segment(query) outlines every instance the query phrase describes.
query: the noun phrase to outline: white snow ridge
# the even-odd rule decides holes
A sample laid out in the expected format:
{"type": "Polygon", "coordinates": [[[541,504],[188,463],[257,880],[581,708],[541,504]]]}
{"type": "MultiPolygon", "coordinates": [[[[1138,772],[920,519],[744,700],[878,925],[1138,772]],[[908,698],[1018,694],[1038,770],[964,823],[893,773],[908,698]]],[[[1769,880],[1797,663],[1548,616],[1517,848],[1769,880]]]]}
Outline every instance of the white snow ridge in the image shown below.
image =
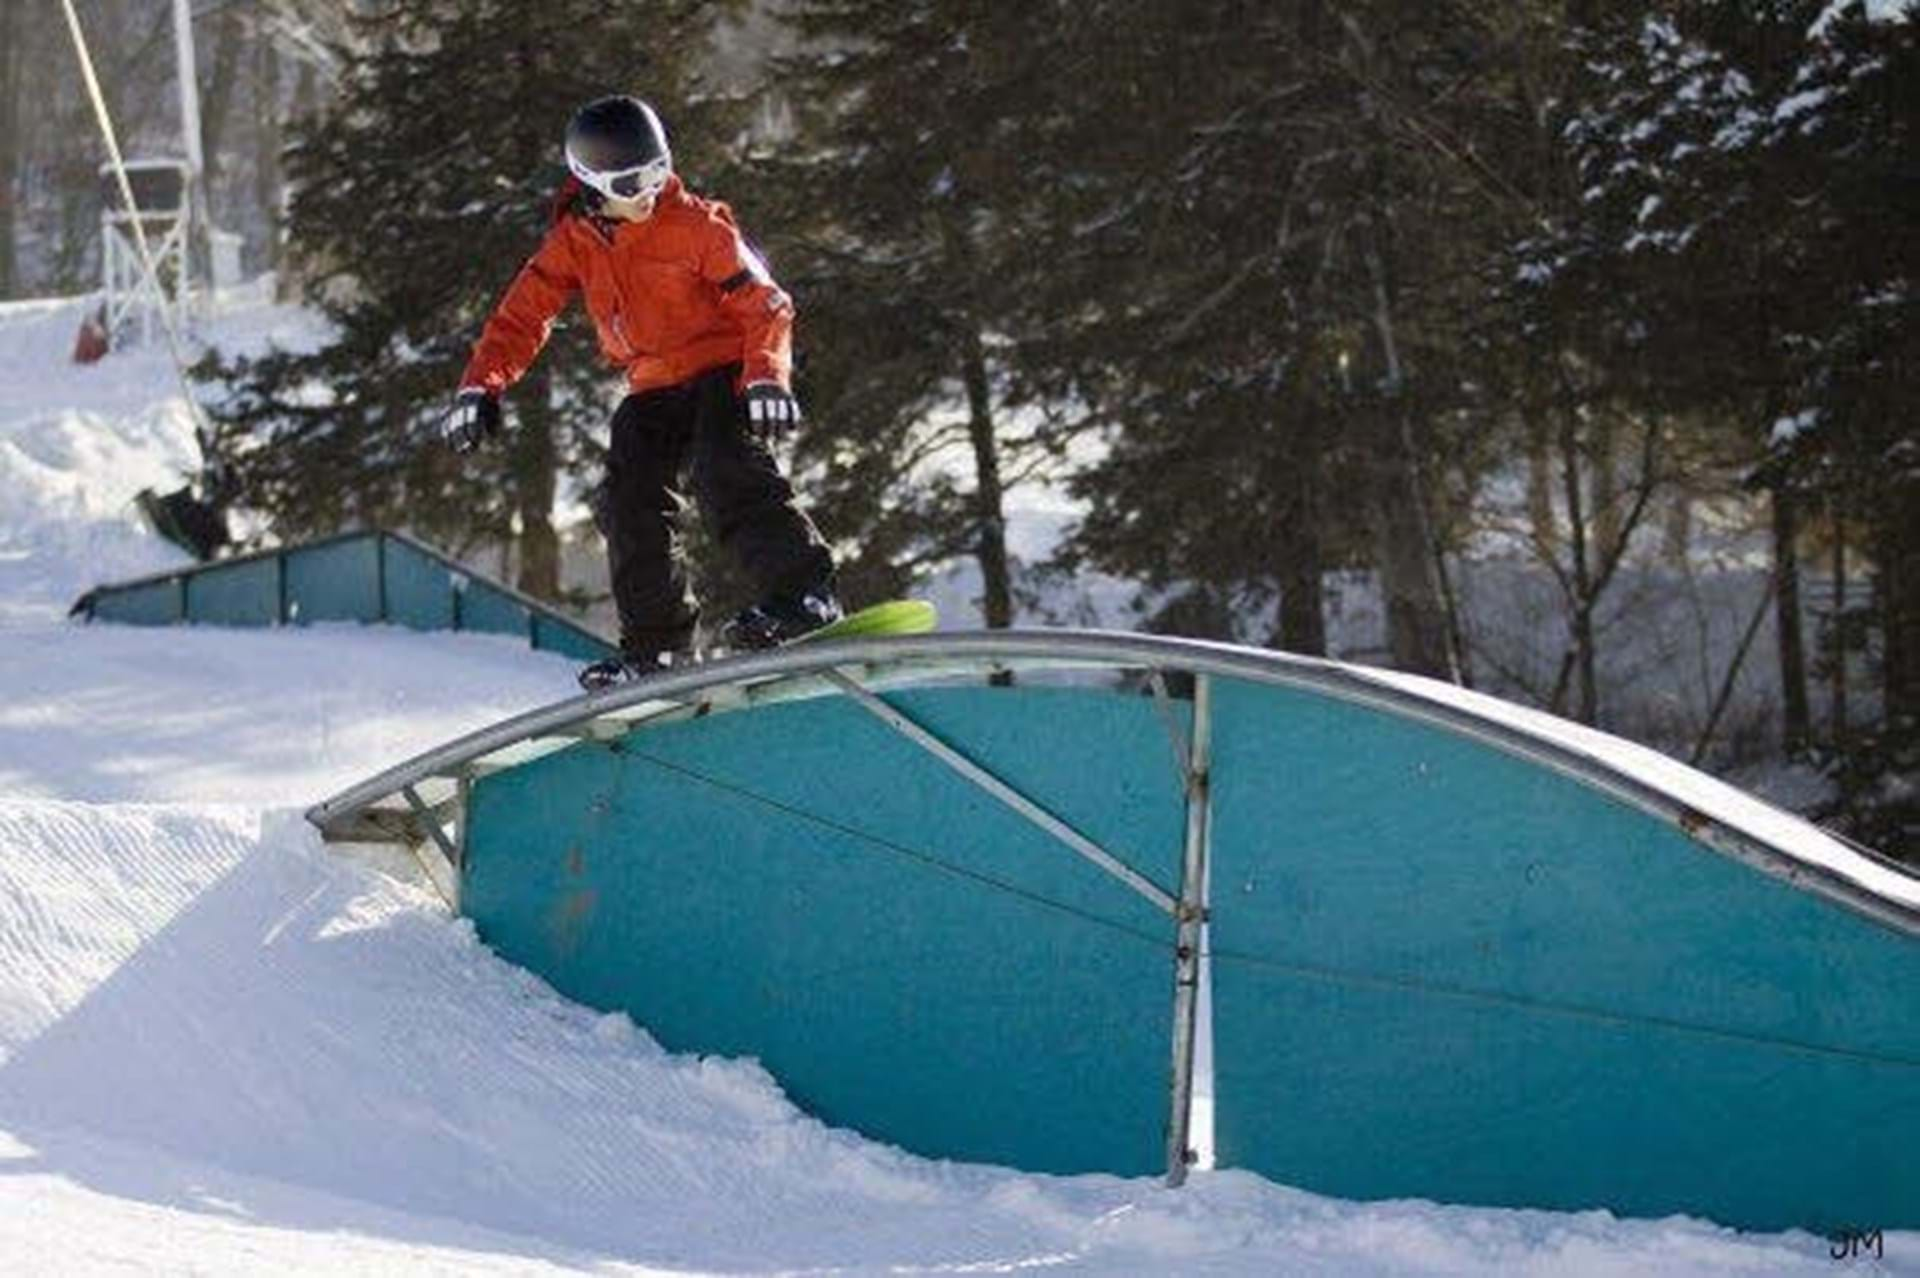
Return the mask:
{"type": "MultiPolygon", "coordinates": [[[[806,1117],[755,1063],[665,1053],[640,1026],[572,1003],[488,951],[400,862],[371,863],[323,846],[296,814],[314,799],[417,750],[569,691],[570,664],[499,639],[342,627],[250,632],[81,626],[60,617],[75,589],[173,558],[121,514],[126,498],[182,461],[178,391],[151,352],[117,354],[90,370],[64,364],[77,306],[0,307],[0,1274],[704,1273],[713,1272],[1284,1274],[1834,1273],[1824,1239],[1742,1235],[1702,1222],[1329,1200],[1235,1172],[1198,1171],[1184,1190],[1108,1176],[1050,1177],[920,1159],[806,1117]]],[[[262,306],[225,317],[223,340],[300,323],[300,316],[262,306]]],[[[1920,1274],[1920,1236],[1887,1234],[1881,1271],[1920,1274]]]]}

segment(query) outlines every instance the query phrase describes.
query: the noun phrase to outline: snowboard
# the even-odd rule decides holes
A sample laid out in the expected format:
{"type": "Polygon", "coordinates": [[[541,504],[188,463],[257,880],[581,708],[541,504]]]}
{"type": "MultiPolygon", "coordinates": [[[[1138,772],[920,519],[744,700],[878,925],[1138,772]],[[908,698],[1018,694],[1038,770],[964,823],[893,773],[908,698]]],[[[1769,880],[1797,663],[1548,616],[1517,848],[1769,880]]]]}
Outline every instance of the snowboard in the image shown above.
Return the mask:
{"type": "Polygon", "coordinates": [[[789,641],[783,646],[854,637],[893,636],[927,633],[935,629],[938,623],[938,614],[934,604],[923,600],[903,599],[882,602],[849,613],[837,621],[789,641]]]}
{"type": "MultiPolygon", "coordinates": [[[[827,641],[846,638],[909,635],[930,632],[937,627],[938,614],[934,604],[921,600],[904,599],[884,602],[857,610],[826,626],[773,647],[777,648],[817,641],[827,641]]],[[[655,677],[652,673],[632,679],[622,678],[603,685],[580,684],[585,691],[592,693],[611,687],[655,677]]],[[[683,668],[677,664],[672,669],[677,671],[683,668]]]]}

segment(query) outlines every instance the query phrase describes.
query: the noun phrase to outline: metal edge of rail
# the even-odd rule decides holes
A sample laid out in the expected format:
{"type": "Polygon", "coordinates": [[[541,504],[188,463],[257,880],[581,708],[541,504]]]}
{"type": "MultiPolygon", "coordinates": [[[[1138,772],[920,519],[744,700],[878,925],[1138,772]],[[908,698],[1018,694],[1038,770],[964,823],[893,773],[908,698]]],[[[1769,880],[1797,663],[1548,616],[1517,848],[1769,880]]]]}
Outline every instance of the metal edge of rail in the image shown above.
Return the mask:
{"type": "MultiPolygon", "coordinates": [[[[755,691],[779,687],[782,696],[835,695],[835,671],[860,669],[876,687],[1035,668],[1127,669],[1216,675],[1303,689],[1410,718],[1530,761],[1667,822],[1698,844],[1908,936],[1920,939],[1920,904],[1901,900],[1871,885],[1867,870],[1920,882],[1920,874],[1794,816],[1830,844],[1841,863],[1824,865],[1711,815],[1585,751],[1463,707],[1376,679],[1338,662],[1208,641],[1093,630],[1006,630],[851,638],[730,657],[533,709],[421,753],[314,805],[305,816],[326,838],[350,842],[373,805],[437,777],[462,787],[485,757],[521,743],[550,738],[557,749],[596,735],[587,725],[604,719],[616,735],[658,718],[756,705],[755,691]],[[636,708],[643,712],[624,720],[617,712],[636,708]],[[1862,874],[1847,873],[1846,861],[1857,862],[1862,874]]],[[[406,832],[405,813],[396,813],[395,833],[406,832]]],[[[432,832],[416,829],[408,837],[425,843],[432,832]]]]}

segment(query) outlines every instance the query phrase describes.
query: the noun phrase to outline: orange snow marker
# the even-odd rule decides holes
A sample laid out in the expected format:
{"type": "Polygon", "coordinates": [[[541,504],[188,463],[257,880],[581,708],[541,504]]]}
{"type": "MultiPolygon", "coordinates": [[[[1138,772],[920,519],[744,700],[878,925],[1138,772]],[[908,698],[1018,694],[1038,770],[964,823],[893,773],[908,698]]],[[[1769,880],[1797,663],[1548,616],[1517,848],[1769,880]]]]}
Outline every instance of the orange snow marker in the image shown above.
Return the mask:
{"type": "Polygon", "coordinates": [[[106,310],[104,305],[84,319],[77,334],[72,356],[73,363],[90,364],[96,362],[109,352],[110,345],[106,324],[106,310]]]}

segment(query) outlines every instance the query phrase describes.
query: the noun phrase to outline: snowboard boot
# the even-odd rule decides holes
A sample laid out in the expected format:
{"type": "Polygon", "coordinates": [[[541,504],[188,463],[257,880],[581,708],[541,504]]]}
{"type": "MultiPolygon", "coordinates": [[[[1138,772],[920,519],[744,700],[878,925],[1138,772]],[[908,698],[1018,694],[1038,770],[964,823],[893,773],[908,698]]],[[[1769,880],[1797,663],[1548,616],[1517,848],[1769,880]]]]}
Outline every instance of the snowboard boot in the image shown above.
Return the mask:
{"type": "Polygon", "coordinates": [[[630,683],[690,662],[694,659],[691,653],[681,650],[647,650],[638,652],[622,652],[595,662],[580,670],[576,678],[580,686],[586,692],[596,692],[630,683]]]}
{"type": "Polygon", "coordinates": [[[830,587],[820,586],[796,596],[778,596],[743,610],[722,627],[721,640],[729,648],[735,650],[762,650],[777,647],[840,620],[845,613],[830,587]]]}

